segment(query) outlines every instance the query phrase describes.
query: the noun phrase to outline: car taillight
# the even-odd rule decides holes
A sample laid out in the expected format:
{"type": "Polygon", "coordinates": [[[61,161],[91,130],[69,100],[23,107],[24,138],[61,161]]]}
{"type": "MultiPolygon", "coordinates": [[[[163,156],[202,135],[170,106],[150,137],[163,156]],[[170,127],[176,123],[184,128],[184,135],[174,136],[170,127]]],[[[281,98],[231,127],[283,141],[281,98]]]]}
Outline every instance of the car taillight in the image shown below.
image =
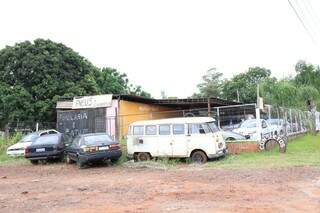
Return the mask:
{"type": "Polygon", "coordinates": [[[31,149],[27,147],[26,149],[25,147],[25,154],[32,152],[31,151],[31,149]]]}
{"type": "Polygon", "coordinates": [[[82,147],[83,151],[85,152],[89,152],[90,153],[98,151],[98,147],[94,146],[90,146],[88,147],[82,147]]]}
{"type": "Polygon", "coordinates": [[[113,150],[120,149],[120,144],[111,144],[110,146],[109,144],[109,149],[113,150]]]}

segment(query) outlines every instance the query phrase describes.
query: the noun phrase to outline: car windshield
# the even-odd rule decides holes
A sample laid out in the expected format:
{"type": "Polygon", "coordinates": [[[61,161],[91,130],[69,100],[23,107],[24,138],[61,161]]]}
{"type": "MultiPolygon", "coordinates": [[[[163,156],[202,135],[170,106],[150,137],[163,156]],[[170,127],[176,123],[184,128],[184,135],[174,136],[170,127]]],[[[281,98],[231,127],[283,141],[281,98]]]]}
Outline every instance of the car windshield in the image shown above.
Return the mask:
{"type": "Polygon", "coordinates": [[[254,119],[255,120],[251,119],[253,120],[247,120],[243,122],[240,126],[240,128],[256,128],[256,122],[258,122],[254,119]]]}
{"type": "Polygon", "coordinates": [[[57,144],[59,140],[59,135],[46,135],[48,136],[39,137],[36,141],[31,144],[33,145],[48,144],[57,144]]]}
{"type": "Polygon", "coordinates": [[[209,122],[207,123],[212,133],[219,131],[219,130],[215,123],[213,122],[209,122]]]}
{"type": "Polygon", "coordinates": [[[22,138],[23,139],[19,141],[22,143],[27,142],[32,142],[33,141],[38,137],[39,137],[37,133],[33,133],[29,134],[22,138]]]}
{"type": "Polygon", "coordinates": [[[90,135],[92,136],[88,136],[84,137],[84,141],[85,145],[94,145],[98,144],[112,142],[113,140],[109,137],[111,136],[105,135],[90,135]]]}
{"type": "Polygon", "coordinates": [[[282,123],[281,120],[273,119],[269,120],[268,119],[268,123],[271,125],[280,125],[282,123]]]}

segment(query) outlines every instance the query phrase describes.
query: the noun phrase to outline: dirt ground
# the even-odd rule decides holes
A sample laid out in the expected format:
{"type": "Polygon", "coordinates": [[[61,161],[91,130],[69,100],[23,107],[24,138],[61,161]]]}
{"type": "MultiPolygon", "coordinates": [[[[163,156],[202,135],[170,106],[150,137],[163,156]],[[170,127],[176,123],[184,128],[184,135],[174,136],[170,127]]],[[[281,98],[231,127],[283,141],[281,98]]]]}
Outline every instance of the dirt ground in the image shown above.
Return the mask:
{"type": "Polygon", "coordinates": [[[78,170],[75,165],[55,164],[33,166],[34,165],[13,165],[0,167],[0,212],[320,212],[320,167],[296,167],[283,169],[227,170],[207,168],[203,166],[185,165],[169,169],[122,166],[100,166],[88,169],[78,170]]]}

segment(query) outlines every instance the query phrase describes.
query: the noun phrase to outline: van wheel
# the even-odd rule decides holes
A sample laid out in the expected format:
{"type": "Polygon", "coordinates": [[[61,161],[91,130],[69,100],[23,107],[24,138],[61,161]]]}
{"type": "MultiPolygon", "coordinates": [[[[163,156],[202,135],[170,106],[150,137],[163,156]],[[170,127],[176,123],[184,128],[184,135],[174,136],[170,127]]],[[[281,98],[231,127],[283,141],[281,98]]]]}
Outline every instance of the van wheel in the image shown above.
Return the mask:
{"type": "Polygon", "coordinates": [[[84,169],[85,168],[85,164],[78,158],[77,162],[76,162],[79,169],[84,169]]]}
{"type": "Polygon", "coordinates": [[[202,151],[196,151],[192,153],[191,158],[194,163],[197,163],[202,164],[206,163],[208,159],[207,158],[206,154],[202,151]]]}
{"type": "Polygon", "coordinates": [[[141,152],[137,154],[136,157],[137,161],[147,161],[151,159],[151,157],[149,153],[141,152]]]}

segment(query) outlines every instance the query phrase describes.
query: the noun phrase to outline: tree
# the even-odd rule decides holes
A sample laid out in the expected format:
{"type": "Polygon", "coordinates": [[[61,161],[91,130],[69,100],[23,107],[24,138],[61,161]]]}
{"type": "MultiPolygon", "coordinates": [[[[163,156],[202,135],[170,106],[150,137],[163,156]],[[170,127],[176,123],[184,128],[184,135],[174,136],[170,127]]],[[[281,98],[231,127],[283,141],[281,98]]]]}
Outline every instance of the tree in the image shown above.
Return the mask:
{"type": "Polygon", "coordinates": [[[237,96],[239,93],[239,101],[245,103],[255,103],[257,98],[257,85],[265,81],[274,80],[276,79],[270,77],[271,75],[271,71],[267,69],[258,67],[254,67],[249,69],[247,72],[236,75],[232,78],[231,79],[224,82],[222,92],[223,92],[223,96],[225,99],[232,100],[237,100],[237,96]]]}
{"type": "Polygon", "coordinates": [[[38,39],[33,42],[26,41],[15,45],[6,47],[0,51],[0,75],[1,89],[0,98],[2,106],[1,109],[1,123],[14,120],[27,120],[25,119],[44,121],[55,121],[55,105],[59,96],[67,96],[71,97],[76,96],[98,94],[98,88],[93,74],[100,72],[99,69],[94,66],[87,60],[71,49],[62,44],[53,42],[49,40],[38,39]]]}
{"type": "Polygon", "coordinates": [[[310,85],[314,87],[319,91],[320,91],[320,69],[319,67],[315,67],[314,65],[306,63],[306,62],[301,60],[299,61],[298,61],[295,67],[297,75],[295,77],[295,83],[298,85],[310,85]]]}
{"type": "Polygon", "coordinates": [[[103,94],[123,94],[127,93],[129,81],[126,74],[119,73],[116,69],[110,68],[102,68],[100,73],[96,78],[97,83],[100,91],[103,94]]]}
{"type": "Polygon", "coordinates": [[[220,97],[222,94],[222,86],[223,82],[222,78],[223,74],[219,72],[217,72],[216,68],[212,68],[211,70],[210,68],[202,78],[202,83],[198,84],[197,86],[200,92],[193,95],[195,97],[220,97]]]}

